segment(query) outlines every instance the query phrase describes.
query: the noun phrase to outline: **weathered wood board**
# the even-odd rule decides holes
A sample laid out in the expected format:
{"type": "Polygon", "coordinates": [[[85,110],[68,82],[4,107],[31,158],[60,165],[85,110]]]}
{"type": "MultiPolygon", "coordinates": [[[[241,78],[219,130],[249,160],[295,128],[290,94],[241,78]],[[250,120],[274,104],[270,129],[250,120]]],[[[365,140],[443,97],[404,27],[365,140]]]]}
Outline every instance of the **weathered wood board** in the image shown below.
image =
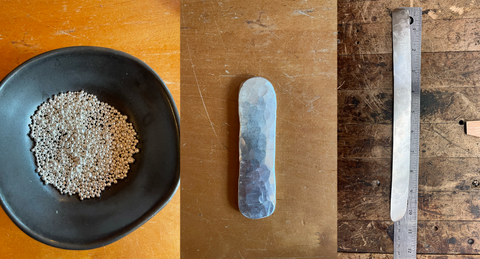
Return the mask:
{"type": "Polygon", "coordinates": [[[391,11],[398,7],[423,7],[421,116],[418,231],[418,258],[479,258],[471,254],[480,254],[480,189],[475,181],[480,181],[480,138],[466,135],[464,121],[480,120],[480,30],[478,26],[480,11],[478,5],[471,1],[394,1],[380,0],[376,1],[339,1],[338,12],[338,222],[338,258],[393,258],[393,222],[389,220],[392,138],[393,92],[391,18],[391,11]],[[470,256],[456,257],[461,254],[470,256]]]}
{"type": "MultiPolygon", "coordinates": [[[[338,253],[338,255],[337,259],[392,259],[394,258],[392,254],[386,254],[364,253],[338,253]]],[[[479,259],[480,255],[429,255],[424,254],[420,255],[417,255],[417,259],[479,259]]]]}

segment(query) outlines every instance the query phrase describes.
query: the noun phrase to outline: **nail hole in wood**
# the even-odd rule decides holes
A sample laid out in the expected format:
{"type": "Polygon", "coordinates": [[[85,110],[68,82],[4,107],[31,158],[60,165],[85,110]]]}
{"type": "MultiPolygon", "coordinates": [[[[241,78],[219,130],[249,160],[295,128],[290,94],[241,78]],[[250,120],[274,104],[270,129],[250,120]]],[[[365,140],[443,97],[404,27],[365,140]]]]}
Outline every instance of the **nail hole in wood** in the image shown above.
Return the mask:
{"type": "Polygon", "coordinates": [[[474,240],[473,239],[469,239],[467,242],[469,243],[467,244],[473,244],[474,242],[474,240]]]}
{"type": "Polygon", "coordinates": [[[464,125],[466,123],[462,120],[460,120],[459,123],[459,125],[464,125]]]}
{"type": "Polygon", "coordinates": [[[473,188],[474,187],[478,187],[480,184],[480,182],[477,180],[473,180],[472,183],[473,188]]]}

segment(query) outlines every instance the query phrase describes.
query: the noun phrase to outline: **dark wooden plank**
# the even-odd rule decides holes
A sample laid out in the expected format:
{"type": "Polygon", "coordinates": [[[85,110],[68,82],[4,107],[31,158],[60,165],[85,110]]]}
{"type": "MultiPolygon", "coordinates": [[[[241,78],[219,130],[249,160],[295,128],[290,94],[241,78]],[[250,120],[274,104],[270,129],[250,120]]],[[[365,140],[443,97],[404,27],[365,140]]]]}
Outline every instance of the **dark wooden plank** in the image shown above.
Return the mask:
{"type": "Polygon", "coordinates": [[[479,199],[478,201],[479,191],[467,192],[460,192],[454,191],[452,192],[431,192],[425,193],[419,192],[418,218],[424,220],[479,220],[480,218],[479,199]]]}
{"type": "Polygon", "coordinates": [[[392,12],[396,7],[400,6],[398,1],[367,1],[338,1],[338,7],[337,18],[340,23],[361,23],[384,22],[391,22],[391,18],[392,12]]]}
{"type": "MultiPolygon", "coordinates": [[[[392,259],[394,258],[393,254],[373,253],[338,253],[337,259],[392,259]]],[[[416,256],[417,259],[480,259],[480,255],[435,255],[421,254],[416,256]]]]}
{"type": "Polygon", "coordinates": [[[366,253],[370,252],[387,253],[393,253],[393,242],[390,236],[394,233],[391,231],[387,231],[394,222],[388,221],[363,221],[357,220],[351,221],[339,220],[337,225],[338,237],[338,252],[359,252],[366,253]]]}
{"type": "MultiPolygon", "coordinates": [[[[420,158],[445,157],[480,157],[480,139],[476,137],[465,134],[465,126],[460,124],[455,120],[450,123],[445,123],[421,124],[420,147],[420,158]]],[[[391,157],[392,151],[392,124],[345,124],[343,125],[338,125],[338,155],[339,159],[344,158],[386,158],[391,157]]]]}
{"type": "Polygon", "coordinates": [[[382,22],[384,23],[354,24],[338,24],[338,47],[337,51],[338,55],[363,54],[379,54],[392,53],[391,23],[382,22]]]}
{"type": "Polygon", "coordinates": [[[453,122],[450,124],[421,124],[420,147],[420,158],[439,157],[480,157],[480,139],[476,137],[466,135],[464,125],[459,125],[459,123],[453,122]]]}
{"type": "Polygon", "coordinates": [[[467,191],[474,192],[476,196],[480,187],[472,184],[474,180],[480,181],[480,158],[466,158],[462,157],[456,158],[446,158],[437,157],[433,158],[420,159],[419,168],[420,172],[419,179],[419,191],[424,192],[458,192],[467,191]]]}
{"type": "Polygon", "coordinates": [[[338,90],[362,90],[382,88],[392,89],[393,79],[393,67],[392,54],[380,54],[374,55],[350,55],[338,56],[337,62],[338,64],[338,90]]]}
{"type": "Polygon", "coordinates": [[[417,247],[418,253],[445,254],[480,254],[480,242],[478,230],[480,226],[480,222],[476,221],[443,221],[430,220],[428,221],[420,221],[418,227],[418,238],[417,247]],[[468,240],[473,239],[473,244],[469,244],[468,240]]]}
{"type": "Polygon", "coordinates": [[[337,200],[338,204],[338,220],[384,220],[389,218],[389,206],[391,178],[391,158],[385,159],[340,159],[338,162],[338,174],[337,172],[338,182],[337,184],[338,192],[337,200]]]}
{"type": "MultiPolygon", "coordinates": [[[[475,186],[474,181],[480,181],[480,158],[428,158],[420,160],[419,191],[419,211],[418,215],[420,220],[480,220],[480,203],[477,198],[480,194],[480,186],[475,186]]],[[[338,161],[338,220],[384,220],[389,219],[389,209],[391,177],[391,159],[342,159],[338,161]]]]}
{"type": "Polygon", "coordinates": [[[480,116],[480,96],[480,88],[476,87],[466,87],[462,88],[440,88],[422,90],[421,99],[421,123],[453,123],[458,122],[461,120],[477,120],[480,116]]]}
{"type": "Polygon", "coordinates": [[[338,158],[386,158],[391,157],[392,147],[392,124],[353,125],[338,125],[338,140],[337,145],[338,158]]]}
{"type": "MultiPolygon", "coordinates": [[[[445,20],[427,20],[422,23],[422,52],[473,51],[480,51],[480,29],[477,25],[480,19],[461,19],[453,21],[445,20]]],[[[391,22],[382,22],[380,23],[356,24],[338,24],[338,55],[361,54],[379,54],[392,53],[391,22]]]]}
{"type": "Polygon", "coordinates": [[[337,97],[338,107],[338,124],[376,124],[380,123],[384,124],[388,123],[392,123],[393,111],[393,89],[369,89],[367,90],[350,90],[338,91],[337,97]]]}
{"type": "MultiPolygon", "coordinates": [[[[480,220],[480,203],[477,198],[480,195],[478,190],[470,191],[434,192],[419,192],[418,197],[418,218],[421,220],[480,220]]],[[[354,195],[349,191],[339,191],[338,196],[338,220],[386,220],[390,219],[390,194],[377,187],[380,190],[370,195],[360,194],[363,192],[367,192],[371,189],[375,189],[374,185],[377,180],[373,180],[372,183],[364,183],[364,187],[356,188],[361,190],[358,195],[354,195]]],[[[384,184],[390,186],[390,181],[385,181],[384,184]]]]}
{"type": "MultiPolygon", "coordinates": [[[[480,254],[480,241],[479,236],[480,222],[474,221],[462,221],[428,220],[428,221],[418,221],[417,254],[480,254]],[[469,244],[469,239],[473,239],[473,244],[469,244]]],[[[393,221],[356,221],[338,221],[338,246],[340,252],[385,253],[393,253],[393,221]]]]}
{"type": "MultiPolygon", "coordinates": [[[[455,123],[461,120],[466,120],[471,121],[480,119],[480,88],[476,87],[466,87],[462,88],[442,88],[424,89],[421,93],[421,123],[455,123]]],[[[366,90],[350,90],[338,91],[338,124],[391,124],[393,117],[393,89],[368,89],[366,90]]]]}
{"type": "Polygon", "coordinates": [[[359,2],[374,1],[379,1],[377,0],[340,0],[336,2],[339,3],[348,3],[359,2]]]}
{"type": "MultiPolygon", "coordinates": [[[[424,192],[440,192],[469,191],[479,188],[471,185],[476,180],[480,181],[480,158],[466,158],[462,157],[456,158],[444,158],[437,157],[420,159],[419,168],[419,191],[424,192]]],[[[338,159],[338,192],[347,191],[367,196],[375,196],[387,194],[390,190],[391,162],[391,158],[377,158],[355,159],[338,159]]]]}
{"type": "MultiPolygon", "coordinates": [[[[391,22],[391,13],[395,8],[403,6],[411,6],[411,2],[407,0],[402,1],[394,0],[388,0],[386,1],[338,1],[338,21],[344,23],[361,23],[384,22],[391,22]]],[[[415,2],[415,6],[421,6],[423,10],[423,14],[422,18],[424,21],[429,20],[452,20],[459,19],[480,18],[480,9],[470,0],[447,0],[439,2],[438,0],[425,0],[420,3],[415,2]]]]}
{"type": "Polygon", "coordinates": [[[439,53],[422,53],[421,78],[421,85],[422,89],[433,88],[444,88],[467,87],[477,86],[480,85],[480,52],[441,52],[439,53]]]}
{"type": "MultiPolygon", "coordinates": [[[[439,53],[422,53],[421,85],[422,89],[435,88],[444,88],[471,87],[480,85],[480,52],[441,52],[439,53]]],[[[392,59],[392,54],[375,54],[371,55],[352,55],[338,56],[338,86],[339,90],[366,90],[382,88],[388,89],[392,89],[393,80],[392,59]]]]}

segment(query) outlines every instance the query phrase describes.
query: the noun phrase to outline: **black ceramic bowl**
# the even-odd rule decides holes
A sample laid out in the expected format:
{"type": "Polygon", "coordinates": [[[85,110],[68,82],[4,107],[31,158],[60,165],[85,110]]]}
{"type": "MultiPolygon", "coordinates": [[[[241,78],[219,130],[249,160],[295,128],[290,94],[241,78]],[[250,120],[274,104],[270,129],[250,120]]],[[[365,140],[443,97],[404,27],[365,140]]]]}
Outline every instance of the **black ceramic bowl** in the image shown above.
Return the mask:
{"type": "Polygon", "coordinates": [[[70,47],[47,52],[31,59],[19,66],[0,82],[0,202],[3,209],[17,226],[30,236],[39,241],[52,246],[67,249],[91,249],[111,243],[126,235],[147,221],[166,205],[174,194],[179,184],[179,117],[172,97],[168,89],[157,74],[142,61],[125,53],[110,49],[95,47],[70,47]],[[35,171],[34,155],[31,151],[33,142],[29,135],[30,118],[39,105],[56,94],[64,92],[81,90],[96,95],[99,100],[107,103],[126,115],[138,133],[140,152],[133,157],[137,160],[132,164],[127,177],[103,191],[100,198],[87,199],[81,202],[78,196],[61,195],[52,185],[44,185],[35,171]]]}

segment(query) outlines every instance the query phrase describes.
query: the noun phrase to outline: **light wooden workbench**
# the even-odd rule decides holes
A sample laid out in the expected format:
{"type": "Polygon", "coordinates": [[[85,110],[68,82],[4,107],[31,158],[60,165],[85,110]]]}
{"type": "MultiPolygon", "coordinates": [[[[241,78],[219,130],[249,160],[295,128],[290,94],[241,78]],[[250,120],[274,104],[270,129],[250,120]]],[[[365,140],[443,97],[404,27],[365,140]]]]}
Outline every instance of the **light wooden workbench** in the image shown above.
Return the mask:
{"type": "Polygon", "coordinates": [[[186,0],[182,2],[181,33],[182,128],[181,137],[182,151],[181,167],[182,177],[181,242],[182,258],[196,258],[334,258],[336,254],[336,84],[336,1],[321,0],[313,1],[212,1],[186,0]],[[276,91],[278,104],[277,119],[276,169],[277,185],[277,208],[271,217],[258,220],[247,219],[239,212],[237,204],[237,188],[239,164],[238,145],[239,125],[237,97],[240,83],[253,76],[262,76],[271,81],[276,91]]]}
{"type": "MultiPolygon", "coordinates": [[[[30,58],[46,51],[62,47],[84,45],[108,47],[126,52],[143,60],[155,70],[165,82],[173,95],[178,108],[180,108],[180,67],[180,39],[179,35],[180,7],[179,1],[161,1],[155,0],[133,1],[108,1],[82,0],[41,1],[1,1],[0,16],[0,79],[5,76],[18,65],[30,58]]],[[[180,196],[178,192],[169,204],[148,222],[127,236],[112,244],[98,249],[82,251],[71,251],[54,248],[40,243],[29,237],[16,227],[4,212],[0,209],[0,258],[179,258],[180,250],[180,196]]]]}

